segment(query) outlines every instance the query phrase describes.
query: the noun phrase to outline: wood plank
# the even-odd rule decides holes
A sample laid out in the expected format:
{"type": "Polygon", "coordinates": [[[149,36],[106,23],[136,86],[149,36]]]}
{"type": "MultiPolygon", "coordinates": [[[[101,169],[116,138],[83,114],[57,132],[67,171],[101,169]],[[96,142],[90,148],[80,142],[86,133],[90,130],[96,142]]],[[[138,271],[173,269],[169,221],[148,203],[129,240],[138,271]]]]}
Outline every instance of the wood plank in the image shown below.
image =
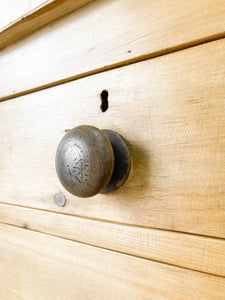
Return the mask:
{"type": "Polygon", "coordinates": [[[25,208],[2,204],[0,204],[0,222],[18,226],[24,228],[61,237],[115,251],[170,264],[217,275],[225,276],[225,240],[204,237],[152,229],[148,229],[141,227],[123,225],[107,222],[103,222],[55,213],[25,208]]]}
{"type": "Polygon", "coordinates": [[[0,29],[0,50],[7,46],[27,36],[41,28],[62,17],[82,7],[93,0],[49,0],[40,2],[44,2],[28,12],[23,11],[24,14],[15,20],[13,20],[7,25],[0,29]]]}
{"type": "Polygon", "coordinates": [[[23,300],[23,299],[19,294],[14,291],[12,291],[12,287],[10,288],[4,287],[4,288],[3,292],[1,289],[0,294],[1,299],[6,300],[6,299],[9,300],[9,299],[12,300],[23,300]]]}
{"type": "Polygon", "coordinates": [[[224,299],[225,287],[225,278],[204,274],[175,267],[105,250],[46,235],[4,225],[0,225],[0,233],[1,243],[0,252],[1,258],[0,267],[0,273],[1,277],[0,288],[2,295],[7,288],[19,294],[21,298],[32,299],[46,299],[46,297],[53,299],[125,299],[224,299]]]}
{"type": "MultiPolygon", "coordinates": [[[[169,2],[164,0],[157,1],[151,0],[134,1],[118,0],[101,0],[93,2],[69,16],[50,25],[31,36],[1,51],[0,68],[0,99],[7,99],[25,93],[102,71],[166,53],[218,38],[225,37],[225,0],[216,0],[184,1],[174,0],[169,2]]],[[[42,22],[51,22],[57,12],[61,15],[61,9],[55,8],[51,0],[49,5],[53,5],[53,11],[51,17],[48,10],[44,15],[37,12],[38,16],[34,20],[32,26],[39,26],[41,17],[42,22]]],[[[63,13],[68,13],[73,5],[78,5],[88,2],[83,0],[79,1],[69,0],[65,1],[52,1],[61,4],[63,13]]],[[[30,16],[20,21],[24,31],[29,31],[31,26],[27,26],[30,16]]],[[[5,46],[3,34],[1,38],[1,47],[5,46]]],[[[11,35],[18,37],[16,29],[11,35]]],[[[19,25],[15,25],[17,29],[19,25]]]]}
{"type": "Polygon", "coordinates": [[[1,121],[0,134],[0,180],[1,184],[0,197],[2,202],[101,219],[171,230],[188,232],[225,238],[225,199],[224,195],[225,177],[225,120],[224,115],[225,39],[190,49],[89,77],[12,100],[0,103],[0,117],[1,121]],[[129,142],[133,150],[134,169],[129,182],[122,189],[107,195],[98,195],[92,198],[82,199],[68,194],[60,184],[56,175],[54,163],[56,150],[59,142],[67,130],[82,124],[88,124],[117,131],[129,142]],[[109,109],[103,113],[100,109],[100,94],[103,89],[109,89],[109,109]],[[64,193],[67,199],[67,205],[62,208],[55,206],[54,195],[59,192],[64,193]]]}

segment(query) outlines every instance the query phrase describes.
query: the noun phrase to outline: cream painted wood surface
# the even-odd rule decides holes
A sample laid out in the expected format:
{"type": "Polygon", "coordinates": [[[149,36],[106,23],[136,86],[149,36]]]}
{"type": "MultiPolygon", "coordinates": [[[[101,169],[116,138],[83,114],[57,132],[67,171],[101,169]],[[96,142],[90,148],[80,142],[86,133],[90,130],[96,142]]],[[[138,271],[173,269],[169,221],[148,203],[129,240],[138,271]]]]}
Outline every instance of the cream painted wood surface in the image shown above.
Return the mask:
{"type": "MultiPolygon", "coordinates": [[[[225,0],[205,0],[195,1],[183,0],[161,1],[150,0],[135,1],[119,0],[102,0],[95,1],[67,17],[46,27],[33,35],[1,51],[0,70],[0,98],[5,99],[13,97],[22,93],[52,85],[87,75],[99,72],[136,61],[152,57],[221,37],[225,37],[225,0]]],[[[38,12],[32,16],[31,21],[29,16],[16,25],[16,29],[10,28],[0,35],[0,47],[2,47],[12,39],[19,37],[17,30],[23,35],[28,34],[39,26],[51,21],[56,17],[73,10],[78,6],[87,2],[83,0],[78,1],[69,0],[65,1],[49,1],[60,4],[50,12],[44,13],[38,12]]]]}
{"type": "Polygon", "coordinates": [[[77,217],[32,209],[8,205],[0,204],[0,222],[56,236],[115,251],[170,264],[217,275],[225,276],[225,240],[191,235],[173,232],[145,228],[134,226],[130,226],[77,217]]]}
{"type": "MultiPolygon", "coordinates": [[[[16,3],[12,9],[19,9],[19,12],[15,12],[18,19],[14,20],[11,20],[12,22],[0,29],[0,49],[4,48],[14,42],[19,40],[41,28],[50,23],[80,8],[94,0],[53,0],[41,1],[42,3],[41,5],[40,1],[36,0],[37,1],[31,1],[30,5],[28,4],[33,9],[29,11],[25,6],[21,8],[21,1],[15,1],[16,3]],[[36,8],[36,5],[39,1],[39,5],[36,8]]],[[[12,1],[11,2],[3,1],[7,3],[6,5],[12,5],[12,1]]],[[[8,13],[3,11],[2,9],[2,13],[8,13]]],[[[10,16],[6,15],[7,19],[10,16]]]]}
{"type": "Polygon", "coordinates": [[[78,299],[114,299],[182,299],[224,299],[225,287],[225,278],[205,274],[155,262],[81,244],[66,240],[5,225],[0,225],[1,245],[0,249],[1,263],[0,274],[1,278],[0,285],[0,291],[1,299],[8,300],[8,295],[15,294],[15,299],[78,299]],[[12,285],[12,278],[15,279],[12,285]]]}
{"type": "Polygon", "coordinates": [[[96,75],[8,101],[0,103],[0,117],[1,121],[0,134],[0,178],[1,184],[0,197],[2,202],[83,216],[164,229],[188,232],[225,238],[225,200],[224,196],[225,176],[225,120],[224,116],[225,40],[221,40],[96,75]],[[80,199],[66,193],[57,179],[54,165],[55,151],[60,140],[67,130],[82,124],[88,124],[117,131],[127,139],[133,150],[134,170],[129,182],[123,189],[108,195],[100,195],[87,199],[80,199]],[[103,89],[109,89],[109,109],[103,114],[100,109],[100,94],[103,89]],[[63,192],[67,198],[67,205],[63,208],[57,207],[53,199],[57,192],[63,192]]]}

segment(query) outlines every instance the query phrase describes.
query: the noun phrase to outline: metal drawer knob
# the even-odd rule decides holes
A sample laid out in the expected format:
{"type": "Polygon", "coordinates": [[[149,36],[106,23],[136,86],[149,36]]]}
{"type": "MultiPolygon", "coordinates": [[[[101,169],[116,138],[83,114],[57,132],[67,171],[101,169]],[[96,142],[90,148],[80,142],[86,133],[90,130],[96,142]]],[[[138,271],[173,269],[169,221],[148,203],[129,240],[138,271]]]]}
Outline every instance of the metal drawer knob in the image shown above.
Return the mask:
{"type": "Polygon", "coordinates": [[[116,132],[109,130],[100,130],[94,126],[83,125],[72,129],[63,137],[57,149],[56,156],[56,170],[60,181],[67,191],[79,197],[90,197],[95,195],[98,193],[107,193],[115,190],[121,187],[126,181],[129,175],[131,168],[131,157],[128,145],[122,137],[116,132]]]}

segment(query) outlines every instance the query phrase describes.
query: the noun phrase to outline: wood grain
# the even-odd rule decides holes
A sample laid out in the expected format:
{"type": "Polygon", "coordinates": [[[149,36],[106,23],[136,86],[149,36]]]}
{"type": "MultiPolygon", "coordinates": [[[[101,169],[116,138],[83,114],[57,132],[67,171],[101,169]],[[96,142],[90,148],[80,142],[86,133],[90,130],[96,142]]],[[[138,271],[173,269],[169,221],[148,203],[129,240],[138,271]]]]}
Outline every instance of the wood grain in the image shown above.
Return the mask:
{"type": "Polygon", "coordinates": [[[225,276],[225,240],[204,237],[159,230],[142,228],[141,227],[122,225],[71,216],[67,216],[62,214],[36,210],[8,205],[0,204],[0,222],[13,225],[32,230],[53,235],[115,251],[170,264],[217,275],[225,276]]]}
{"type": "Polygon", "coordinates": [[[1,49],[29,35],[37,30],[54,21],[82,7],[94,0],[75,0],[77,1],[71,0],[49,0],[45,1],[42,1],[43,3],[21,16],[18,19],[14,20],[7,25],[0,29],[0,49],[1,49]]]}
{"type": "Polygon", "coordinates": [[[225,177],[225,120],[224,115],[225,39],[200,46],[82,79],[8,101],[0,102],[0,154],[0,180],[1,184],[0,197],[2,202],[84,216],[112,221],[220,237],[225,237],[225,199],[224,195],[225,177]],[[98,195],[92,198],[82,199],[68,194],[59,183],[56,175],[54,162],[57,145],[67,130],[82,124],[93,125],[101,129],[107,128],[118,132],[127,140],[133,150],[134,169],[130,180],[122,189],[107,195],[98,195]],[[105,89],[109,90],[109,108],[104,114],[100,109],[100,92],[105,89]],[[64,193],[67,198],[67,205],[63,208],[58,208],[54,202],[54,195],[59,192],[64,193]]]}
{"type": "Polygon", "coordinates": [[[46,235],[4,225],[0,225],[0,234],[1,242],[0,253],[1,259],[0,266],[0,290],[4,300],[8,299],[7,289],[16,294],[23,299],[90,299],[135,299],[224,299],[225,287],[225,278],[218,277],[150,261],[93,247],[46,235]],[[12,277],[14,280],[12,285],[12,277]]]}
{"type": "MultiPolygon", "coordinates": [[[[225,37],[225,0],[202,0],[198,1],[178,0],[169,1],[164,0],[156,1],[143,0],[139,1],[113,0],[101,0],[93,2],[69,16],[49,25],[31,36],[1,51],[0,68],[0,99],[7,99],[42,88],[113,68],[140,60],[160,55],[221,37],[225,37]]],[[[71,11],[88,1],[82,0],[78,1],[69,0],[65,1],[50,1],[52,13],[48,10],[44,14],[40,11],[34,19],[28,17],[20,21],[22,29],[16,24],[16,29],[10,28],[12,35],[7,34],[7,30],[0,35],[0,48],[6,45],[5,39],[19,38],[18,29],[25,35],[44,22],[51,22],[55,17],[71,11]]]]}

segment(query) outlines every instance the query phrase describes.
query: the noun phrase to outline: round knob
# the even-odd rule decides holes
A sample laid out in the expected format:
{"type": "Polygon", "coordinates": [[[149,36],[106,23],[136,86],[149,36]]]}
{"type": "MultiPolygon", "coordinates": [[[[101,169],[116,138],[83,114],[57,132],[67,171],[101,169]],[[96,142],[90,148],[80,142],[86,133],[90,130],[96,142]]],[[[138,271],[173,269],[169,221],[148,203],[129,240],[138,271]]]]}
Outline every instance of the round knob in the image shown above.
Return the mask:
{"type": "Polygon", "coordinates": [[[129,175],[131,167],[131,159],[128,146],[124,139],[116,132],[109,130],[100,130],[94,126],[83,125],[72,129],[64,136],[59,144],[56,154],[56,169],[58,177],[62,184],[70,193],[79,197],[90,197],[95,195],[100,192],[103,193],[107,193],[116,189],[123,185],[129,175]]]}

